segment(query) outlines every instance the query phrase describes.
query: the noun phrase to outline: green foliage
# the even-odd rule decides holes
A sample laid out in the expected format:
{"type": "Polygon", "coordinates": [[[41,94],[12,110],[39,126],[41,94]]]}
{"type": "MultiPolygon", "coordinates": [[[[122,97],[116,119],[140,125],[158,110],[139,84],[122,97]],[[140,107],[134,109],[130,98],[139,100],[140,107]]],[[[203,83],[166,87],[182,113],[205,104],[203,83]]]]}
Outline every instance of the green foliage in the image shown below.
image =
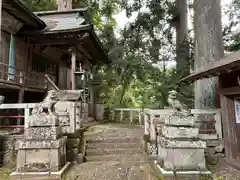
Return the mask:
{"type": "MultiPolygon", "coordinates": [[[[177,67],[168,68],[167,64],[171,61],[175,61],[176,55],[176,46],[175,29],[171,22],[178,14],[174,0],[167,0],[163,1],[157,0],[135,0],[131,1],[123,0],[104,0],[100,1],[90,0],[73,0],[73,8],[79,8],[88,6],[92,17],[95,30],[112,60],[112,63],[104,66],[94,67],[93,71],[102,79],[102,84],[97,88],[98,98],[103,99],[107,107],[123,107],[162,108],[167,105],[168,92],[171,90],[176,90],[180,92],[179,99],[190,107],[193,105],[193,97],[192,86],[184,86],[179,84],[180,79],[184,76],[189,73],[189,67],[193,58],[193,40],[191,39],[180,50],[191,56],[184,56],[187,63],[177,67]],[[116,25],[116,21],[113,16],[122,10],[125,10],[126,16],[130,18],[133,14],[137,16],[131,23],[127,24],[123,30],[119,34],[120,38],[117,38],[115,33],[116,25]]],[[[239,33],[232,31],[239,21],[239,4],[237,0],[228,11],[230,22],[224,29],[224,39],[227,49],[232,51],[240,48],[240,38],[239,33]]],[[[41,11],[57,9],[57,5],[56,0],[23,0],[26,5],[33,11],[41,11]]]]}
{"type": "Polygon", "coordinates": [[[23,3],[31,10],[35,12],[40,11],[55,10],[57,9],[57,0],[22,0],[23,3]]]}

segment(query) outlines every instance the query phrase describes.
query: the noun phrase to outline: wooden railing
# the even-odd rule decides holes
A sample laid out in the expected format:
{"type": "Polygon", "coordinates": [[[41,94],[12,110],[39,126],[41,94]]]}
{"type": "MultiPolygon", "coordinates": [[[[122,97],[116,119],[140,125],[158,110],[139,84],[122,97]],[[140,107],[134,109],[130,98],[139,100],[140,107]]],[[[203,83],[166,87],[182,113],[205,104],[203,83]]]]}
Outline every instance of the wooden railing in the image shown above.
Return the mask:
{"type": "Polygon", "coordinates": [[[36,103],[19,103],[15,104],[11,103],[12,104],[1,104],[0,107],[1,110],[12,109],[24,109],[24,113],[23,115],[11,116],[0,116],[0,122],[2,118],[8,118],[12,119],[11,118],[15,119],[22,118],[24,119],[24,125],[17,124],[17,122],[13,125],[1,125],[0,127],[3,128],[10,128],[8,129],[15,128],[27,128],[28,126],[28,121],[31,111],[31,109],[35,107],[36,105],[36,103]]]}
{"type": "Polygon", "coordinates": [[[221,113],[220,109],[212,109],[214,110],[206,109],[192,109],[191,112],[194,116],[203,115],[207,115],[211,117],[207,118],[203,118],[205,119],[200,121],[195,121],[196,125],[199,129],[199,137],[204,140],[214,140],[221,139],[223,138],[222,129],[221,113]]]}
{"type": "MultiPolygon", "coordinates": [[[[2,62],[0,62],[0,81],[4,82],[3,83],[15,85],[19,86],[23,86],[34,88],[43,89],[47,88],[47,83],[45,80],[45,78],[44,73],[28,72],[24,71],[24,70],[9,66],[9,65],[2,62]],[[11,71],[9,70],[12,69],[11,71]]],[[[49,76],[53,81],[54,77],[55,76],[49,76]]]]}

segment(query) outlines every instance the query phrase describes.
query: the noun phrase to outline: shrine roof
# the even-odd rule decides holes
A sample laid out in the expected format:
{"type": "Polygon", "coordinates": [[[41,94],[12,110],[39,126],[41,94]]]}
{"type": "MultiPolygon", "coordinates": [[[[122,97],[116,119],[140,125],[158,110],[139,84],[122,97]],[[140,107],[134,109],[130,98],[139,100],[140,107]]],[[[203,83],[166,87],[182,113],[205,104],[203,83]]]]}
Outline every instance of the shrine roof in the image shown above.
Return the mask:
{"type": "Polygon", "coordinates": [[[240,69],[240,50],[224,57],[218,61],[213,62],[207,65],[203,68],[197,72],[195,72],[186,77],[181,80],[181,82],[193,82],[200,79],[208,78],[221,75],[222,74],[224,74],[232,72],[240,69]]]}
{"type": "Polygon", "coordinates": [[[83,8],[81,9],[77,9],[61,11],[51,11],[39,12],[33,13],[37,16],[46,24],[46,27],[38,32],[39,33],[44,34],[61,33],[81,31],[88,30],[92,28],[92,24],[87,11],[87,8],[83,8]]]}
{"type": "Polygon", "coordinates": [[[24,23],[24,25],[29,27],[32,28],[37,29],[41,29],[45,28],[45,23],[40,19],[33,13],[19,0],[2,0],[2,9],[6,11],[14,17],[24,23]]]}

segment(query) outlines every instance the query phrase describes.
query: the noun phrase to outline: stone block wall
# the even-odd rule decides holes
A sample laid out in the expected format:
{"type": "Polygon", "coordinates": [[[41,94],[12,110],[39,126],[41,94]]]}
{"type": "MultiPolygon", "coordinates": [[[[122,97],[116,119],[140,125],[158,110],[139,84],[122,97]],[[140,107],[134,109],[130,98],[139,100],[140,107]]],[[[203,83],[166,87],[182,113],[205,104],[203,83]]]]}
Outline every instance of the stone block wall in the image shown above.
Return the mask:
{"type": "Polygon", "coordinates": [[[0,144],[1,142],[0,149],[0,163],[5,166],[10,166],[15,165],[17,152],[16,145],[17,141],[23,138],[23,135],[4,135],[0,136],[0,144]]]}

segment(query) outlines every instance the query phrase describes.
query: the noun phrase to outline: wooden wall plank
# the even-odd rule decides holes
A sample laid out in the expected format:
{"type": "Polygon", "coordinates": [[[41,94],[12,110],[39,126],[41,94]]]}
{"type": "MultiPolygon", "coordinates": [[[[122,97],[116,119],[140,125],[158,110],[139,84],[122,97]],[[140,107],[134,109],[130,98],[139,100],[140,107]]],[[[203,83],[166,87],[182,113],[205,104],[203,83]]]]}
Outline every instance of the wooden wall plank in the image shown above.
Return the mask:
{"type": "Polygon", "coordinates": [[[224,146],[227,148],[225,149],[226,157],[229,161],[230,160],[236,156],[237,152],[237,151],[236,147],[238,143],[236,132],[235,123],[234,104],[233,98],[228,97],[222,94],[220,96],[221,101],[222,115],[223,130],[224,138],[224,146]]]}

